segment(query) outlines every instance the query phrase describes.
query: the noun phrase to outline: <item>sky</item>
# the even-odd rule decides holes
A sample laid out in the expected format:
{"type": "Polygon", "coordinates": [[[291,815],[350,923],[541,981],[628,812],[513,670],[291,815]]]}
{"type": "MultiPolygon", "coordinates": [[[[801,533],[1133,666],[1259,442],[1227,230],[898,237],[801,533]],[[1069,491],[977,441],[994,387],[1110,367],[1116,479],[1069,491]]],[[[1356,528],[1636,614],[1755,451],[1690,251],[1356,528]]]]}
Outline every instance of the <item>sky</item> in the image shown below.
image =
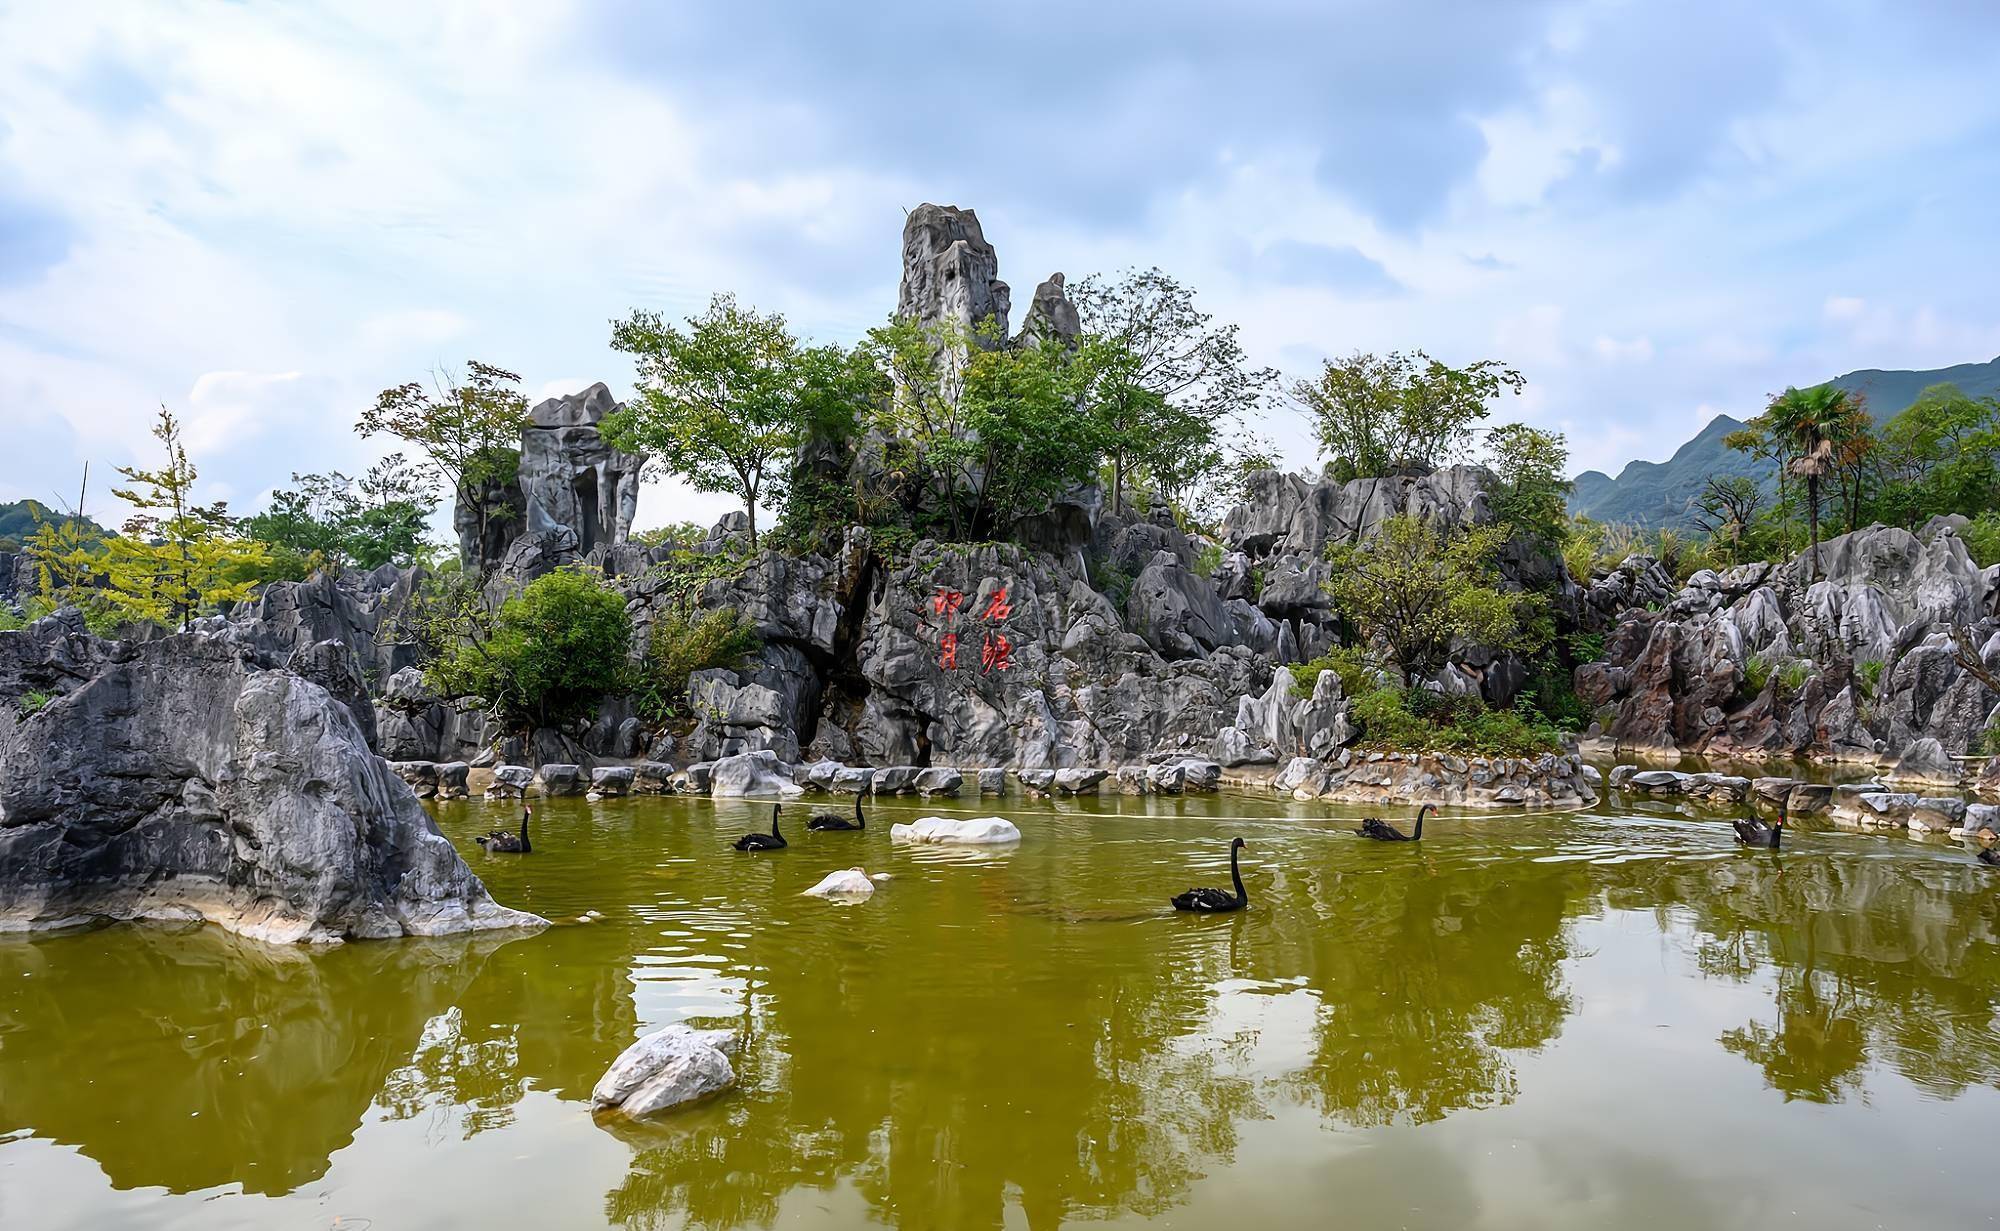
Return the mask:
{"type": "MultiPolygon", "coordinates": [[[[1576,471],[1664,457],[1715,414],[1754,415],[1770,392],[1861,368],[1930,368],[2000,356],[2000,88],[2000,4],[1853,0],[1761,4],[1600,0],[1191,4],[617,3],[139,3],[9,0],[0,8],[0,497],[72,501],[86,460],[101,521],[123,517],[108,491],[111,467],[154,462],[148,427],[161,404],[184,417],[203,496],[251,513],[295,471],[362,470],[392,444],[354,436],[353,421],[379,390],[476,358],[518,371],[533,398],[604,383],[626,397],[632,365],[609,347],[609,321],[640,307],[686,315],[727,290],[817,340],[852,342],[894,307],[903,211],[925,201],[976,208],[1019,306],[1042,278],[1158,265],[1191,284],[1217,319],[1239,323],[1252,358],[1303,378],[1329,356],[1417,347],[1451,363],[1499,358],[1524,372],[1528,389],[1494,414],[1566,433],[1576,471]]],[[[715,518],[730,501],[656,481],[641,500],[639,525],[715,518]]],[[[1297,466],[1314,461],[1304,421],[1280,409],[1261,426],[1297,466]]]]}

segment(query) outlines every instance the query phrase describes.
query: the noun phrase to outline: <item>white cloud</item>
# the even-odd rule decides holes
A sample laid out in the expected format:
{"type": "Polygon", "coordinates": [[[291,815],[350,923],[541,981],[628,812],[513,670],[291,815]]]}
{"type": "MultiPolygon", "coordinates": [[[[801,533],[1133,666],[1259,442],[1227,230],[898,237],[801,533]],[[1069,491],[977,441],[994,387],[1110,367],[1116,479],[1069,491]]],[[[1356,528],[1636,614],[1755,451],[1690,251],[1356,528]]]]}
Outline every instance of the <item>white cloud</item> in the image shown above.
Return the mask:
{"type": "MultiPolygon", "coordinates": [[[[1983,43],[1928,18],[1863,4],[1790,32],[1772,96],[1715,128],[1722,144],[1679,150],[1678,111],[1588,66],[1606,11],[1558,8],[1518,53],[1526,86],[1470,103],[1452,120],[1484,142],[1421,226],[1384,224],[1322,165],[1335,129],[1429,114],[1386,93],[1377,114],[1328,114],[1322,130],[1236,131],[1125,187],[1122,213],[1078,203],[1034,139],[978,151],[993,179],[1038,186],[1010,211],[970,194],[951,125],[915,123],[898,149],[814,123],[814,99],[745,72],[744,97],[827,139],[826,157],[803,163],[726,118],[741,99],[696,97],[613,66],[576,28],[588,5],[389,4],[254,8],[163,3],[0,9],[0,185],[21,182],[73,228],[61,258],[17,282],[0,269],[0,425],[35,448],[0,457],[0,495],[35,493],[86,456],[107,467],[150,455],[146,429],[160,401],[186,413],[205,481],[262,493],[294,470],[358,469],[391,446],[352,437],[353,417],[381,388],[475,356],[517,369],[538,398],[600,381],[628,393],[631,365],[608,348],[608,321],[638,306],[685,313],[726,288],[819,338],[852,340],[893,305],[901,207],[927,199],[977,206],[1019,303],[1042,276],[1160,264],[1198,287],[1205,308],[1240,324],[1253,359],[1301,368],[1314,356],[1421,347],[1452,363],[1497,357],[1524,370],[1531,391],[1498,414],[1568,429],[1577,463],[1615,471],[1636,452],[1664,457],[1698,416],[1754,413],[1766,392],[1860,367],[1934,366],[2000,354],[2000,317],[1988,285],[2000,241],[1982,212],[2000,189],[1986,134],[2000,118],[1983,43]],[[1250,258],[1280,239],[1365,252],[1392,272],[1406,293],[1370,301],[1323,286],[1275,286],[1250,258]],[[131,66],[152,96],[109,112],[77,71],[101,54],[131,66]],[[1638,192],[1620,178],[1646,159],[1648,139],[1684,153],[1685,177],[1638,192]],[[1507,272],[1497,275],[1466,255],[1497,254],[1507,272]]],[[[1183,87],[1203,48],[1178,67],[1135,45],[1121,92],[1098,113],[1081,92],[1065,142],[1086,151],[1145,134],[1147,82],[1183,87]]],[[[641,523],[713,518],[728,502],[662,483],[648,487],[641,523]]],[[[1298,463],[1311,453],[1302,425],[1282,412],[1268,426],[1298,463]]],[[[1386,183],[1413,172],[1390,161],[1366,169],[1386,183]]],[[[1281,55],[1259,70],[1275,76],[1303,70],[1281,55]]]]}
{"type": "Polygon", "coordinates": [[[1654,349],[1650,338],[1643,336],[1622,340],[1606,335],[1600,335],[1593,342],[1593,350],[1600,359],[1608,363],[1648,362],[1653,357],[1654,349]]]}

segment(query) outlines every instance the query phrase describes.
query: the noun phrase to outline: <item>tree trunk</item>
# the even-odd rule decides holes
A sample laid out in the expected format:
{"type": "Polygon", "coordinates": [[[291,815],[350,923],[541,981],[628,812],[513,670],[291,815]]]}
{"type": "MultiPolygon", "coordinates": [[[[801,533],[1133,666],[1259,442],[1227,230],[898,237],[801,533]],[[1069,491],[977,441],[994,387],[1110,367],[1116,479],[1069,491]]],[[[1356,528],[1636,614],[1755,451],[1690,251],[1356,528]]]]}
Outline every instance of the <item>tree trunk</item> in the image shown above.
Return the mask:
{"type": "Polygon", "coordinates": [[[1113,515],[1122,515],[1122,498],[1123,478],[1125,471],[1125,451],[1122,446],[1114,450],[1113,515]]]}
{"type": "Polygon", "coordinates": [[[1819,476],[1808,473],[1807,480],[1809,533],[1810,538],[1808,579],[1813,581],[1818,579],[1818,563],[1817,554],[1819,542],[1819,476]]]}

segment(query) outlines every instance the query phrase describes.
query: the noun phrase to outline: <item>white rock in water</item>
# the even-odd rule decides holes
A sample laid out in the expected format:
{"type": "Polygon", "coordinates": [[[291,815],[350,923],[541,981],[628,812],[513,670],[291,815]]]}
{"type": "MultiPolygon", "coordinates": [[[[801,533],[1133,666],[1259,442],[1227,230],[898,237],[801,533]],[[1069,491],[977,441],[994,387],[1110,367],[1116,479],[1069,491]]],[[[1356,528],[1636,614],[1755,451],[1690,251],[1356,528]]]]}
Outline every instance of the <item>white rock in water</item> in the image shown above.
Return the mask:
{"type": "Polygon", "coordinates": [[[1021,832],[1013,823],[1003,818],[993,817],[958,820],[936,817],[924,817],[911,824],[894,824],[891,828],[892,841],[930,844],[975,845],[1015,843],[1021,840],[1021,832]]]}
{"type": "Polygon", "coordinates": [[[595,1086],[591,1098],[593,1110],[615,1109],[630,1117],[646,1116],[730,1087],[736,1079],[732,1066],[718,1043],[723,1032],[700,1031],[678,1023],[646,1035],[622,1052],[595,1086]]]}
{"type": "Polygon", "coordinates": [[[832,872],[815,885],[804,892],[804,896],[815,896],[831,899],[864,899],[872,895],[875,889],[874,884],[864,869],[858,867],[832,872]]]}

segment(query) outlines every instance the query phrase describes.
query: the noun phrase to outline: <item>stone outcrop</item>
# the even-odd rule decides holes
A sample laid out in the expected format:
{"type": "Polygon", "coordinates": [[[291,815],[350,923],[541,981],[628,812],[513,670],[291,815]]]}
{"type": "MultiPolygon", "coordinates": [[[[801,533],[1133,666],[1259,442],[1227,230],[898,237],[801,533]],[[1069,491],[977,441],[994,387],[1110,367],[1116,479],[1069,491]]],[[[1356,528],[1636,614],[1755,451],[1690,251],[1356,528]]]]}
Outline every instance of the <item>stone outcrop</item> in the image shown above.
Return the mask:
{"type": "Polygon", "coordinates": [[[1564,809],[1584,807],[1596,802],[1597,794],[1579,757],[1572,754],[1547,754],[1536,757],[1468,757],[1444,753],[1346,752],[1330,764],[1303,757],[1293,759],[1270,785],[1296,798],[1409,807],[1426,803],[1485,809],[1564,809]]]}
{"type": "MultiPolygon", "coordinates": [[[[2000,668],[2000,619],[1995,619],[1996,575],[1975,565],[1950,524],[1940,522],[1925,540],[1896,528],[1870,527],[1821,544],[1817,576],[1802,556],[1777,569],[1762,565],[1697,573],[1664,604],[1625,607],[1606,637],[1606,659],[1577,669],[1575,691],[1598,715],[1597,730],[1620,750],[1658,754],[1692,752],[1737,759],[1809,757],[1910,765],[1906,772],[1922,781],[1956,780],[1950,757],[1968,753],[1993,719],[2000,697],[1958,658],[1955,630],[1964,630],[1987,672],[2000,668]]],[[[1618,601],[1629,601],[1654,589],[1647,576],[1617,579],[1618,601]]],[[[1586,595],[1586,610],[1609,610],[1586,595]]]]}
{"type": "Polygon", "coordinates": [[[644,1036],[621,1053],[591,1091],[593,1112],[621,1114],[631,1118],[646,1117],[727,1089],[735,1084],[736,1076],[726,1053],[736,1047],[736,1037],[725,1031],[702,1031],[677,1023],[644,1036]]]}
{"type": "Polygon", "coordinates": [[[45,619],[24,632],[0,633],[0,925],[31,928],[91,919],[204,919],[256,939],[285,942],[423,935],[539,925],[540,919],[496,904],[390,766],[372,753],[347,702],[227,628],[139,642],[107,642],[88,635],[73,614],[45,619]],[[19,699],[33,691],[53,698],[23,717],[19,699]]]}
{"type": "Polygon", "coordinates": [[[933,329],[952,329],[969,338],[984,321],[993,321],[996,339],[1006,339],[1012,298],[1009,286],[998,278],[998,256],[984,236],[975,211],[926,203],[907,214],[902,241],[902,272],[895,315],[933,329]]]}
{"type": "Polygon", "coordinates": [[[463,564],[486,573],[500,568],[517,583],[581,559],[604,558],[626,542],[634,516],[645,457],[615,450],[603,439],[600,424],[620,407],[604,384],[597,383],[576,394],[547,399],[534,406],[523,429],[517,474],[512,481],[493,481],[476,493],[461,493],[453,514],[463,564]]]}

